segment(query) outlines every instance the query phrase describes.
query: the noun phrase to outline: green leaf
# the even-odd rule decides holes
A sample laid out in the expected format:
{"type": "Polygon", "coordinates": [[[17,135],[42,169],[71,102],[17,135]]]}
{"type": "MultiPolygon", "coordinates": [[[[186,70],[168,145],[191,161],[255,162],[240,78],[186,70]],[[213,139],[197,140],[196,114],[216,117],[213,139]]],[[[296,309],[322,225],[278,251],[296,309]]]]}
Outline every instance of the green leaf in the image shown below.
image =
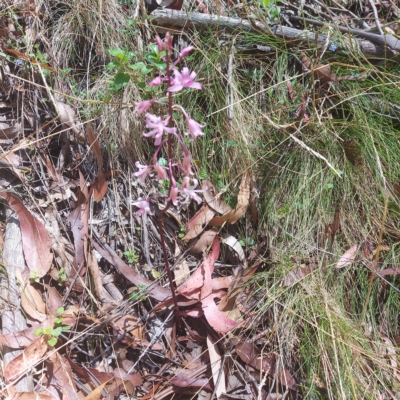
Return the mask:
{"type": "Polygon", "coordinates": [[[168,161],[164,158],[162,158],[162,157],[158,159],[158,164],[163,167],[166,167],[168,165],[168,161]]]}
{"type": "Polygon", "coordinates": [[[130,75],[125,73],[118,73],[114,78],[114,84],[117,89],[119,89],[125,86],[126,86],[130,79],[130,75]]]}
{"type": "Polygon", "coordinates": [[[153,69],[152,67],[148,66],[145,65],[141,70],[142,71],[140,71],[142,75],[146,75],[152,71],[153,69]]]}
{"type": "Polygon", "coordinates": [[[54,336],[59,336],[62,332],[63,328],[62,327],[59,327],[52,329],[51,335],[54,336]]]}
{"type": "Polygon", "coordinates": [[[48,340],[48,345],[53,347],[54,346],[56,345],[58,339],[54,337],[48,340]]]}
{"type": "Polygon", "coordinates": [[[63,320],[62,318],[57,318],[54,320],[55,324],[61,324],[63,320]]]}
{"type": "Polygon", "coordinates": [[[139,62],[134,64],[129,64],[128,67],[135,71],[135,70],[139,70],[143,68],[144,66],[145,68],[145,64],[143,62],[139,62]]]}
{"type": "Polygon", "coordinates": [[[61,315],[64,314],[65,310],[64,307],[59,307],[57,311],[57,315],[61,315]]]}
{"type": "Polygon", "coordinates": [[[203,169],[201,170],[200,170],[199,174],[199,178],[202,179],[208,179],[209,176],[207,172],[203,169]]]}
{"type": "Polygon", "coordinates": [[[65,331],[69,331],[71,328],[71,326],[65,325],[63,327],[62,325],[62,330],[65,331]]]}
{"type": "Polygon", "coordinates": [[[43,328],[38,328],[40,329],[36,329],[34,332],[35,335],[37,336],[41,336],[44,332],[43,328]]]}
{"type": "Polygon", "coordinates": [[[121,60],[123,60],[125,56],[125,52],[121,49],[119,48],[115,48],[113,49],[109,49],[108,51],[110,55],[117,58],[121,60]]]}

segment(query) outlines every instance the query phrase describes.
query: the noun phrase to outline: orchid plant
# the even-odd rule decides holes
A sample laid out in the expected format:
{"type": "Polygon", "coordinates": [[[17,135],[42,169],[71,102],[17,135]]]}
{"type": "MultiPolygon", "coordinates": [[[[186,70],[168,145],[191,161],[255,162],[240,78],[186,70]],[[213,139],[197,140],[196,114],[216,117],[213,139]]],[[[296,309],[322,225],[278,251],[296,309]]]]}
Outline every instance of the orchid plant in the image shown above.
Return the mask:
{"type": "Polygon", "coordinates": [[[180,71],[177,66],[193,49],[193,46],[185,47],[174,61],[173,53],[172,37],[168,32],[164,39],[156,38],[159,59],[165,60],[165,65],[159,69],[159,75],[155,77],[148,83],[148,87],[158,87],[164,96],[158,99],[153,98],[136,103],[138,115],[145,113],[145,124],[148,131],[143,133],[144,137],[153,139],[155,149],[151,165],[143,165],[138,162],[134,165],[139,169],[134,175],[144,182],[149,175],[154,174],[160,180],[169,181],[168,195],[157,194],[147,198],[139,198],[131,203],[138,208],[138,215],[145,213],[153,215],[150,206],[151,200],[156,197],[166,197],[166,206],[159,215],[158,224],[165,263],[175,307],[175,313],[178,329],[180,325],[179,312],[172,275],[169,265],[162,225],[162,218],[166,211],[173,205],[185,204],[194,199],[199,205],[202,201],[198,194],[201,190],[196,189],[198,182],[193,176],[192,161],[190,153],[174,123],[173,110],[181,111],[187,122],[187,131],[182,133],[190,136],[191,141],[205,134],[201,129],[205,126],[192,119],[183,107],[175,102],[174,94],[187,89],[202,90],[202,85],[196,79],[196,73],[185,66],[180,71]],[[182,150],[182,158],[179,162],[173,160],[172,147],[175,142],[182,150]],[[154,104],[166,107],[165,115],[156,115],[148,112],[154,104]],[[159,155],[166,146],[167,164],[163,165],[158,160],[159,155]],[[182,176],[182,184],[178,185],[177,175],[182,176]]]}

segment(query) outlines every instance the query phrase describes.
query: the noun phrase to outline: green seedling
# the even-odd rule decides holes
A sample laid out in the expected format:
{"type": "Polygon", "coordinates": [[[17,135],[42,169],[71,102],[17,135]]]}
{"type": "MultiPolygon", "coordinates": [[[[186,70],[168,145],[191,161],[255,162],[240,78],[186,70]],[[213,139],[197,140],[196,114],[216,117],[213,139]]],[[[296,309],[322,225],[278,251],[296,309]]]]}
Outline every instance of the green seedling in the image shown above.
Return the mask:
{"type": "Polygon", "coordinates": [[[133,264],[137,262],[138,262],[139,257],[136,253],[136,250],[132,249],[133,250],[126,251],[123,253],[127,258],[129,264],[133,264]]]}
{"type": "Polygon", "coordinates": [[[30,273],[30,279],[37,283],[39,282],[40,278],[38,277],[39,271],[36,271],[36,270],[30,273]]]}
{"type": "Polygon", "coordinates": [[[67,278],[64,268],[61,268],[60,270],[56,272],[55,276],[59,279],[60,283],[59,281],[58,285],[61,286],[66,282],[67,278]]]}
{"type": "Polygon", "coordinates": [[[63,325],[63,321],[62,316],[65,312],[64,307],[60,307],[57,311],[58,316],[54,321],[54,327],[40,328],[34,331],[35,335],[40,336],[44,335],[48,338],[47,342],[49,346],[55,346],[61,333],[67,331],[71,329],[71,327],[67,325],[63,325]]]}
{"type": "Polygon", "coordinates": [[[146,290],[147,286],[142,284],[138,284],[137,287],[138,288],[129,294],[129,299],[133,301],[134,302],[140,301],[144,301],[147,297],[143,292],[146,290]]]}

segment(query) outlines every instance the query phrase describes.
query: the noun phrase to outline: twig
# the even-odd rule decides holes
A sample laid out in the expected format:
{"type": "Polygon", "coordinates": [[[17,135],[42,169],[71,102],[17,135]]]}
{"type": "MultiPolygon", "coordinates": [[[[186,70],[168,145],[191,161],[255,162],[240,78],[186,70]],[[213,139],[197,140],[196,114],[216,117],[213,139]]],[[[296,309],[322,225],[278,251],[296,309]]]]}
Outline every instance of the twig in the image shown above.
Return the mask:
{"type": "MultiPolygon", "coordinates": [[[[152,22],[157,29],[157,25],[163,28],[171,26],[183,29],[193,28],[209,30],[213,28],[220,30],[224,29],[231,32],[239,30],[246,32],[271,34],[288,41],[294,41],[306,43],[306,44],[313,43],[320,47],[326,43],[326,36],[283,26],[266,26],[260,22],[256,21],[250,22],[244,19],[196,13],[189,13],[181,11],[167,10],[156,9],[152,14],[154,18],[152,22]]],[[[361,52],[367,57],[375,57],[394,56],[393,52],[386,48],[382,48],[382,46],[387,46],[396,51],[400,51],[400,41],[392,35],[386,35],[382,36],[361,30],[351,29],[341,26],[336,26],[337,29],[344,33],[351,33],[367,40],[357,40],[361,52]]],[[[297,20],[313,24],[317,26],[324,26],[328,25],[319,21],[294,16],[290,16],[290,19],[297,20]]]]}
{"type": "Polygon", "coordinates": [[[376,25],[381,35],[384,35],[381,24],[379,18],[378,13],[376,7],[374,3],[374,0],[369,0],[369,3],[373,11],[375,19],[376,25]]]}

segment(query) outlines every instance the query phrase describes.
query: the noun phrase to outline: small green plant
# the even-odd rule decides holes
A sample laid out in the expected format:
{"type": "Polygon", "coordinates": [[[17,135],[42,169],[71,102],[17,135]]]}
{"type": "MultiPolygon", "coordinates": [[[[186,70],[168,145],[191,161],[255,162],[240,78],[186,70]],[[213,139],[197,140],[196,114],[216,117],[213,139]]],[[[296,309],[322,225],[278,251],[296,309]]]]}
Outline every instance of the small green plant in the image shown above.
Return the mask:
{"type": "Polygon", "coordinates": [[[140,257],[136,254],[136,250],[135,249],[131,249],[133,250],[126,251],[123,253],[127,258],[129,264],[133,264],[137,262],[139,258],[140,257]]]}
{"type": "Polygon", "coordinates": [[[57,311],[58,316],[54,321],[54,327],[41,328],[37,329],[34,333],[38,336],[45,335],[48,337],[47,343],[51,346],[55,346],[58,340],[58,338],[62,332],[67,331],[71,329],[71,327],[67,325],[63,325],[63,321],[62,316],[65,312],[64,307],[60,307],[57,311]]]}
{"type": "Polygon", "coordinates": [[[142,284],[138,284],[137,287],[138,288],[129,294],[129,299],[133,301],[134,302],[141,300],[139,301],[143,301],[145,300],[147,296],[143,293],[147,287],[147,286],[142,284]]]}
{"type": "Polygon", "coordinates": [[[40,278],[38,277],[39,271],[36,270],[30,273],[30,279],[37,283],[39,282],[40,278]]]}
{"type": "Polygon", "coordinates": [[[262,7],[267,13],[268,16],[271,21],[273,21],[277,18],[279,17],[281,9],[276,4],[276,0],[259,0],[262,7]]]}
{"type": "Polygon", "coordinates": [[[150,73],[154,74],[158,70],[164,71],[166,68],[166,64],[163,60],[166,54],[164,50],[159,50],[157,45],[150,45],[148,51],[145,55],[145,59],[146,63],[142,62],[135,62],[135,53],[117,48],[109,49],[109,54],[115,59],[107,65],[107,70],[114,72],[113,80],[111,86],[111,90],[115,92],[124,87],[128,84],[131,78],[135,80],[139,87],[143,89],[146,92],[157,92],[159,88],[149,87],[145,85],[144,77],[150,73]],[[142,75],[142,79],[137,77],[136,71],[142,75]]]}
{"type": "Polygon", "coordinates": [[[181,225],[180,228],[178,235],[178,236],[180,239],[184,237],[185,235],[185,229],[184,225],[181,225]]]}
{"type": "Polygon", "coordinates": [[[61,286],[66,282],[67,278],[67,276],[65,272],[64,268],[61,268],[60,270],[55,273],[55,277],[59,279],[58,285],[61,286]]]}
{"type": "Polygon", "coordinates": [[[243,247],[247,246],[251,246],[255,244],[255,240],[253,238],[249,237],[247,238],[246,238],[239,240],[239,244],[243,247]]]}

